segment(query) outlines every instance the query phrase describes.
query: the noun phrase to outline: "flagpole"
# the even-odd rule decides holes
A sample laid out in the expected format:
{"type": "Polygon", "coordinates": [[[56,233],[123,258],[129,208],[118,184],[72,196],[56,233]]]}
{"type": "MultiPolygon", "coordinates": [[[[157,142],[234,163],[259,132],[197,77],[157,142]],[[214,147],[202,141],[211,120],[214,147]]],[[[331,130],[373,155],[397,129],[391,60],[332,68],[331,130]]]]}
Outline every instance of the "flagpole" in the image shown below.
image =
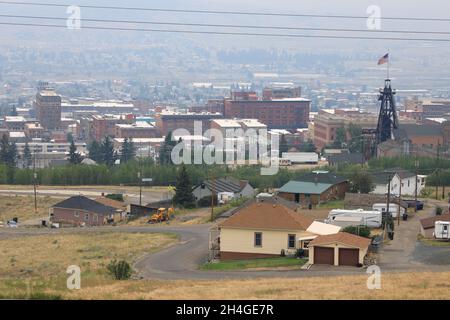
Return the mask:
{"type": "Polygon", "coordinates": [[[388,50],[388,56],[387,71],[387,78],[389,81],[390,73],[390,50],[388,50]]]}

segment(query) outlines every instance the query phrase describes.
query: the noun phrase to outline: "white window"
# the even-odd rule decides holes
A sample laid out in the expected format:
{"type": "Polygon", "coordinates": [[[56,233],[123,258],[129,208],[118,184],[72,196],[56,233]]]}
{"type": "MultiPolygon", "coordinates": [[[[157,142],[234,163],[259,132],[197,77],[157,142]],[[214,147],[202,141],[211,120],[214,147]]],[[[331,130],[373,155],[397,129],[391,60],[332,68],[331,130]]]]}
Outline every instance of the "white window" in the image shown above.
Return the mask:
{"type": "Polygon", "coordinates": [[[79,217],[79,212],[77,211],[75,211],[74,214],[75,217],[79,217]]]}
{"type": "Polygon", "coordinates": [[[86,221],[90,220],[89,219],[89,215],[90,214],[86,213],[84,219],[86,221]]]}
{"type": "Polygon", "coordinates": [[[310,241],[303,241],[302,246],[302,248],[306,250],[309,249],[309,245],[310,241]]]}

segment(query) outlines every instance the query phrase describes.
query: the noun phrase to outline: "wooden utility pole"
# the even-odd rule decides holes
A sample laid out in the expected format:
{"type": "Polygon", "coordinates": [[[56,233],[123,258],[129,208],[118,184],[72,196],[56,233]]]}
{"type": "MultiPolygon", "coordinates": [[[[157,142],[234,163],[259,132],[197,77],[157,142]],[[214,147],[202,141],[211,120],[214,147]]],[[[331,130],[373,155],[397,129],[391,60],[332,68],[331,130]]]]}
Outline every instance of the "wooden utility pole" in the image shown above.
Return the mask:
{"type": "Polygon", "coordinates": [[[417,156],[416,154],[415,167],[415,202],[414,211],[417,212],[417,200],[418,182],[418,173],[419,161],[417,160],[417,156]]]}
{"type": "Polygon", "coordinates": [[[386,206],[384,229],[384,234],[383,238],[385,239],[386,238],[387,224],[387,220],[390,210],[390,196],[391,178],[392,180],[391,174],[389,174],[388,189],[386,206]]]}
{"type": "Polygon", "coordinates": [[[34,207],[35,217],[37,214],[37,191],[36,182],[37,178],[36,167],[36,146],[34,149],[33,172],[33,179],[34,197],[34,207]]]}
{"type": "Polygon", "coordinates": [[[211,222],[215,221],[214,220],[214,198],[216,197],[215,194],[215,178],[213,174],[211,174],[212,195],[211,196],[211,222]]]}
{"type": "Polygon", "coordinates": [[[142,203],[142,174],[141,161],[139,158],[139,170],[137,174],[137,175],[139,182],[139,204],[141,207],[142,203]]]}
{"type": "Polygon", "coordinates": [[[400,175],[399,174],[400,182],[399,190],[398,205],[398,227],[400,224],[400,206],[401,200],[402,184],[402,179],[400,175]]]}
{"type": "Polygon", "coordinates": [[[435,195],[435,199],[438,200],[438,189],[439,185],[438,180],[441,180],[437,178],[439,177],[439,170],[439,168],[438,170],[439,160],[440,154],[439,153],[440,145],[438,142],[437,147],[437,155],[436,172],[436,178],[435,195]]]}

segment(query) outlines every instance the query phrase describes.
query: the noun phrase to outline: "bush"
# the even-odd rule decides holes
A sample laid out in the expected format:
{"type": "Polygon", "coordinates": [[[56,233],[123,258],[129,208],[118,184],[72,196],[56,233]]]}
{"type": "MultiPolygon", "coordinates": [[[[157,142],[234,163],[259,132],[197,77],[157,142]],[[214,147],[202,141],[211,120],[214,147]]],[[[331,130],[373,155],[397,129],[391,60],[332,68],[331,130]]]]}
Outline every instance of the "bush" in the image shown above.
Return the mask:
{"type": "Polygon", "coordinates": [[[105,197],[110,199],[122,202],[124,202],[123,194],[107,194],[105,197]]]}
{"type": "Polygon", "coordinates": [[[436,207],[436,215],[438,216],[442,215],[443,211],[442,207],[436,207]]]}
{"type": "Polygon", "coordinates": [[[110,263],[107,267],[108,271],[113,275],[116,280],[126,280],[130,278],[132,273],[132,269],[128,262],[122,260],[118,262],[114,260],[110,262],[110,263]]]}
{"type": "Polygon", "coordinates": [[[358,226],[350,226],[346,227],[341,231],[344,232],[357,235],[368,238],[370,237],[370,228],[366,226],[362,225],[358,226]]]}
{"type": "MultiPolygon", "coordinates": [[[[211,205],[211,196],[206,196],[202,198],[197,202],[197,203],[199,207],[210,207],[211,205]]],[[[214,197],[214,205],[217,206],[217,197],[214,197]]]]}
{"type": "Polygon", "coordinates": [[[303,258],[305,255],[305,250],[303,249],[297,249],[296,252],[296,257],[299,258],[303,258]]]}

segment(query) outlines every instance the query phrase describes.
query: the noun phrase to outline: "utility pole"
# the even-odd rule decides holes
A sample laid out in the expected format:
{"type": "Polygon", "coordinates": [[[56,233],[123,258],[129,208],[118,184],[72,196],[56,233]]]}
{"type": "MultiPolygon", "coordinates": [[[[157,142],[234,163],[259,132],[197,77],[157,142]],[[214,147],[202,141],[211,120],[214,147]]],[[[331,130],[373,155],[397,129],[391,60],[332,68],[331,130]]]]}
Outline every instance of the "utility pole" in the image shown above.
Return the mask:
{"type": "Polygon", "coordinates": [[[141,207],[142,203],[142,171],[141,160],[139,157],[139,170],[137,174],[137,175],[139,182],[139,204],[141,207]]]}
{"type": "Polygon", "coordinates": [[[211,222],[215,221],[214,220],[214,198],[216,197],[215,194],[215,179],[214,174],[211,174],[212,193],[211,198],[211,222]]]}
{"type": "Polygon", "coordinates": [[[33,170],[33,178],[34,196],[34,208],[35,216],[37,213],[37,193],[36,182],[37,178],[36,167],[36,147],[35,145],[34,152],[33,170]]]}
{"type": "Polygon", "coordinates": [[[390,192],[391,182],[392,176],[391,178],[391,173],[389,173],[388,189],[386,207],[384,229],[384,234],[383,238],[385,239],[386,238],[387,224],[387,220],[388,216],[390,213],[390,192]]]}
{"type": "Polygon", "coordinates": [[[398,222],[398,227],[400,224],[400,206],[401,200],[402,184],[402,180],[401,175],[398,175],[400,179],[399,193],[398,202],[398,220],[397,218],[398,222]]]}
{"type": "Polygon", "coordinates": [[[437,147],[437,155],[436,172],[436,179],[437,177],[435,184],[436,182],[435,191],[435,199],[438,200],[438,190],[439,184],[437,180],[439,180],[441,179],[438,179],[439,173],[439,168],[438,170],[439,162],[439,156],[440,158],[439,150],[440,146],[438,142],[437,147]]]}
{"type": "Polygon", "coordinates": [[[419,161],[417,160],[417,156],[416,154],[415,167],[415,202],[414,211],[417,212],[417,200],[418,182],[418,173],[419,161]]]}

